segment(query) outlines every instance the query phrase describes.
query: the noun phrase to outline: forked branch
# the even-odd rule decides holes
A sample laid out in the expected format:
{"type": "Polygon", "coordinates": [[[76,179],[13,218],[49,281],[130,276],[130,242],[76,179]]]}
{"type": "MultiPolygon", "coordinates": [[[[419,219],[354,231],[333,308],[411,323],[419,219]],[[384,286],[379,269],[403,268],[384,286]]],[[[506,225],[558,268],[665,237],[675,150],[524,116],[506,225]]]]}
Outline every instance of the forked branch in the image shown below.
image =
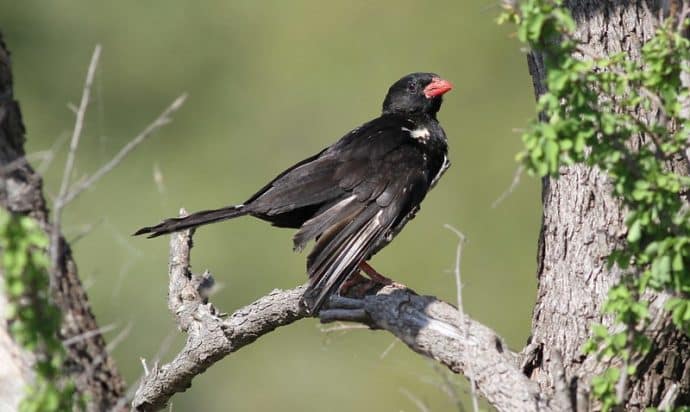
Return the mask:
{"type": "Polygon", "coordinates": [[[187,340],[185,346],[171,362],[163,366],[155,365],[143,376],[132,403],[133,410],[140,411],[160,410],[175,393],[184,391],[190,386],[193,378],[221,359],[275,329],[307,316],[306,310],[300,304],[302,294],[306,288],[302,286],[289,290],[276,290],[228,316],[221,313],[209,302],[206,295],[213,281],[207,271],[201,275],[194,275],[189,271],[192,242],[191,230],[171,234],[170,245],[169,276],[169,290],[168,305],[177,322],[179,329],[187,333],[187,340]]]}
{"type": "MultiPolygon", "coordinates": [[[[540,411],[553,409],[547,397],[539,392],[538,385],[521,372],[518,358],[492,330],[466,316],[462,316],[454,306],[429,296],[420,296],[410,289],[388,286],[362,299],[335,296],[320,314],[322,323],[343,320],[360,322],[374,329],[387,329],[420,355],[438,360],[454,372],[464,374],[475,382],[478,393],[499,411],[540,411]]],[[[181,331],[187,332],[187,343],[171,362],[163,366],[153,365],[146,371],[132,402],[135,411],[149,411],[162,409],[173,395],[190,387],[193,378],[218,361],[277,328],[309,316],[302,302],[306,284],[289,290],[276,290],[227,316],[222,314],[208,301],[207,292],[212,283],[210,274],[194,275],[189,272],[192,232],[186,231],[171,235],[170,245],[168,305],[181,331]]]]}

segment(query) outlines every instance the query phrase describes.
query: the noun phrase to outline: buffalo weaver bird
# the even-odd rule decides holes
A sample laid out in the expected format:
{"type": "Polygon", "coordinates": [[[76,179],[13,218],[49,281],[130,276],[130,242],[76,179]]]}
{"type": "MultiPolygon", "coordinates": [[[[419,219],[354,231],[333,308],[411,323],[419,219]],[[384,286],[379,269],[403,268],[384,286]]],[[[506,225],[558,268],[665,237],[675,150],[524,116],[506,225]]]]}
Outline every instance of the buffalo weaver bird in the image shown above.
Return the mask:
{"type": "Polygon", "coordinates": [[[138,230],[135,235],[147,234],[153,237],[245,215],[249,215],[270,222],[275,226],[299,229],[293,237],[294,249],[299,251],[312,239],[316,244],[307,259],[307,269],[310,281],[310,291],[304,296],[311,313],[316,314],[329,296],[337,291],[350,276],[361,270],[374,280],[390,282],[365,262],[390,242],[409,220],[413,218],[425,196],[449,166],[446,135],[437,119],[443,95],[452,89],[452,84],[431,73],[413,73],[402,78],[391,86],[385,98],[381,116],[353,130],[329,147],[287,169],[242,204],[194,213],[184,217],[166,219],[160,224],[138,230]]]}

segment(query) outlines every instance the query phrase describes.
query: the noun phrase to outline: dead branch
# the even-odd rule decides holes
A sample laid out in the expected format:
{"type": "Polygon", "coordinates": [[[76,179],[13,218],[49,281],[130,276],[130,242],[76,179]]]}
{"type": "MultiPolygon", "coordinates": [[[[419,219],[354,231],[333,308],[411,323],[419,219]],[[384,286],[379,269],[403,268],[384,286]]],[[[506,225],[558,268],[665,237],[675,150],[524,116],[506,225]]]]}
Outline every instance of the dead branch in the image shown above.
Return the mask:
{"type": "MultiPolygon", "coordinates": [[[[456,228],[449,224],[445,224],[444,227],[454,233],[458,238],[458,244],[456,250],[456,256],[454,270],[454,274],[456,283],[457,303],[457,308],[463,321],[462,327],[465,332],[465,337],[469,339],[469,329],[467,321],[468,319],[465,315],[462,297],[462,287],[463,289],[461,274],[461,261],[463,246],[467,240],[465,235],[456,228]]],[[[472,372],[468,370],[468,374],[470,386],[470,392],[473,408],[473,412],[479,412],[478,402],[476,394],[476,385],[472,377],[472,372]]]]}
{"type": "Polygon", "coordinates": [[[541,411],[552,410],[550,399],[541,393],[537,385],[521,372],[517,357],[494,331],[467,316],[463,317],[455,307],[432,296],[419,296],[413,290],[386,286],[375,295],[366,296],[363,300],[336,296],[332,298],[328,309],[321,311],[320,316],[324,322],[346,319],[360,321],[375,329],[384,329],[395,335],[417,353],[440,362],[456,373],[461,373],[475,382],[477,392],[499,411],[541,411]],[[355,319],[363,311],[365,316],[355,319]]]}
{"type": "Polygon", "coordinates": [[[516,169],[513,176],[512,180],[508,188],[504,192],[500,194],[498,198],[492,202],[491,207],[495,209],[497,207],[509,196],[514,193],[518,186],[525,169],[524,165],[520,164],[516,169]]]}
{"type": "Polygon", "coordinates": [[[101,46],[97,45],[94,50],[87,72],[80,103],[76,113],[76,117],[67,157],[58,196],[54,204],[53,219],[53,227],[50,251],[52,267],[57,268],[59,234],[63,208],[64,208],[64,199],[67,193],[71,176],[73,171],[76,155],[84,124],[86,113],[90,99],[90,94],[101,52],[101,46]]]}
{"type": "Polygon", "coordinates": [[[189,272],[190,252],[192,245],[190,230],[171,235],[170,245],[168,306],[176,320],[179,328],[187,333],[187,341],[181,352],[169,363],[160,367],[155,363],[143,378],[132,402],[132,410],[141,411],[159,410],[164,407],[172,395],[185,390],[191,386],[192,379],[203,372],[217,361],[253,342],[261,336],[281,326],[287,325],[308,315],[301,303],[301,298],[307,286],[302,286],[286,291],[276,290],[247,306],[236,311],[228,317],[224,317],[206,298],[205,293],[212,285],[212,277],[206,272],[202,275],[194,275],[189,272]]]}
{"type": "MultiPolygon", "coordinates": [[[[388,286],[362,299],[334,296],[329,307],[321,311],[320,316],[323,323],[343,320],[360,322],[371,328],[388,330],[419,354],[439,361],[455,373],[462,373],[475,383],[477,391],[500,411],[541,411],[552,410],[547,397],[541,394],[537,385],[521,372],[518,358],[492,330],[465,315],[461,315],[456,308],[433,297],[417,295],[414,291],[403,287],[388,286]]],[[[206,292],[212,285],[212,277],[206,272],[201,275],[192,274],[189,269],[192,232],[186,231],[171,235],[169,265],[169,290],[168,305],[180,329],[188,334],[184,347],[171,362],[165,365],[147,365],[148,373],[143,377],[132,402],[132,409],[138,411],[162,410],[175,393],[184,391],[191,386],[192,379],[220,360],[279,327],[290,324],[309,315],[301,302],[306,284],[289,290],[276,290],[226,317],[208,301],[206,292]]]]}
{"type": "Polygon", "coordinates": [[[187,98],[186,93],[177,98],[150,124],[131,140],[110,160],[102,166],[92,175],[78,183],[65,194],[62,199],[62,206],[66,205],[72,201],[85,190],[89,188],[101,178],[111,171],[129,154],[139,145],[160,128],[171,122],[170,116],[182,106],[187,98]]]}

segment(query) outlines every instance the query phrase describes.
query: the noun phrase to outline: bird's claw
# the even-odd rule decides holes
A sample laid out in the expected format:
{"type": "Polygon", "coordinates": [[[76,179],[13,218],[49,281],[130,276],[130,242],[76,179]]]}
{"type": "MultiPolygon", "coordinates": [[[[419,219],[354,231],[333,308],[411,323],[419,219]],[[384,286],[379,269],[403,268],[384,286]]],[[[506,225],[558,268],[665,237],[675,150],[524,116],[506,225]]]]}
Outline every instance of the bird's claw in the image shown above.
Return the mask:
{"type": "Polygon", "coordinates": [[[336,295],[332,295],[329,300],[328,305],[329,308],[350,309],[364,309],[364,299],[357,299],[344,296],[336,295]]]}
{"type": "Polygon", "coordinates": [[[338,295],[334,295],[329,298],[326,308],[321,309],[318,315],[322,323],[328,323],[336,321],[342,321],[365,322],[370,318],[364,308],[365,304],[364,299],[357,299],[338,295]]]}
{"type": "Polygon", "coordinates": [[[384,285],[374,280],[363,277],[359,273],[355,273],[340,287],[339,295],[341,296],[361,299],[368,295],[377,293],[384,285]]]}

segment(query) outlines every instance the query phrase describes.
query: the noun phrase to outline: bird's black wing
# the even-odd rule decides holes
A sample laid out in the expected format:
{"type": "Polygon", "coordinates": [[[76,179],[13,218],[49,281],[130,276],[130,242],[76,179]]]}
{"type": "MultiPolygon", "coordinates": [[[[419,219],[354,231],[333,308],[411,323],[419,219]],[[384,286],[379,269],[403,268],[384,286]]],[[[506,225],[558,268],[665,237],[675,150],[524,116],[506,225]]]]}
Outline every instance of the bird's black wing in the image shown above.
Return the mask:
{"type": "MultiPolygon", "coordinates": [[[[405,137],[400,126],[400,120],[386,116],[382,116],[355,129],[346,135],[337,142],[319,153],[289,168],[270,182],[244,203],[247,212],[262,219],[269,221],[278,226],[298,228],[321,209],[329,206],[346,196],[372,172],[368,167],[369,161],[381,158],[400,144],[405,137]]],[[[358,190],[364,190],[366,184],[358,190]]]]}
{"type": "Polygon", "coordinates": [[[339,178],[339,187],[348,194],[322,210],[303,225],[294,238],[295,248],[302,248],[310,239],[316,239],[316,243],[307,260],[308,271],[312,290],[309,305],[312,311],[316,312],[330,294],[334,293],[347,278],[356,271],[361,263],[367,259],[400,222],[420,204],[429,188],[431,171],[427,170],[425,157],[419,147],[412,143],[402,143],[394,149],[374,158],[370,157],[368,163],[363,166],[356,162],[342,164],[336,173],[339,178]]]}

